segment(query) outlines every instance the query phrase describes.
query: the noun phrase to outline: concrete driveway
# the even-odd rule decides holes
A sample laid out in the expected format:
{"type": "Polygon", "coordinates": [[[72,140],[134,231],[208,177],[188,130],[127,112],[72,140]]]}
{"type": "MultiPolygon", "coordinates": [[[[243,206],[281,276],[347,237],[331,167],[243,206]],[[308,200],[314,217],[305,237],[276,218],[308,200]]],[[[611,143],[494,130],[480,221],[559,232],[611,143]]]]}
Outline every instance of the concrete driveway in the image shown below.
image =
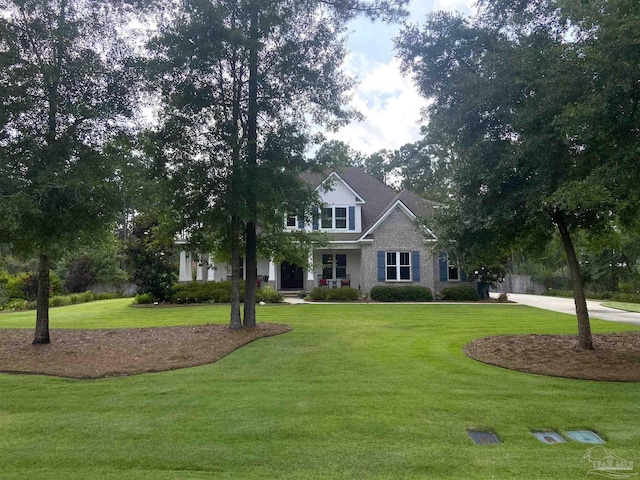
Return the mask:
{"type": "MultiPolygon", "coordinates": [[[[538,295],[519,294],[507,293],[509,299],[518,303],[530,306],[573,315],[576,315],[574,299],[555,297],[550,297],[538,295]]],[[[602,306],[601,301],[587,300],[587,306],[590,318],[595,318],[603,320],[640,325],[640,313],[627,312],[602,306]]],[[[492,294],[492,296],[497,296],[497,294],[492,294]]]]}

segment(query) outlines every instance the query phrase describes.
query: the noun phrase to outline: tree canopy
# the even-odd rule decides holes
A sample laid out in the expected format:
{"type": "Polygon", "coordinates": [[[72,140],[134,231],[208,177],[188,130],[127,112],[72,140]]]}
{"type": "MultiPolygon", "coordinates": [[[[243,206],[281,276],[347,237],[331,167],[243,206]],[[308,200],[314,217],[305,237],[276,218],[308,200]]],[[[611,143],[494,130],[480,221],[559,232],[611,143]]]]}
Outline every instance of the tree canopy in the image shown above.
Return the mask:
{"type": "Polygon", "coordinates": [[[3,106],[0,117],[0,242],[11,243],[19,254],[39,256],[40,260],[36,343],[48,343],[48,278],[51,259],[112,222],[116,208],[117,183],[114,176],[115,164],[104,148],[126,130],[126,120],[132,113],[129,94],[132,73],[126,68],[127,46],[117,35],[118,10],[115,2],[76,0],[1,0],[0,6],[0,101],[3,106]]]}
{"type": "MultiPolygon", "coordinates": [[[[191,244],[204,252],[231,252],[233,292],[238,292],[238,264],[241,246],[246,249],[245,326],[255,326],[254,296],[257,250],[271,250],[276,243],[266,238],[269,232],[281,236],[285,215],[293,210],[304,216],[310,216],[314,196],[298,175],[311,166],[303,154],[313,140],[312,125],[332,128],[343,124],[357,114],[347,107],[352,80],[342,73],[341,64],[345,54],[344,37],[347,21],[358,13],[373,17],[394,18],[402,14],[405,0],[364,2],[352,0],[336,2],[321,0],[248,1],[218,0],[203,2],[185,0],[173,5],[174,12],[149,45],[152,85],[160,94],[160,127],[150,135],[149,151],[157,160],[172,192],[172,205],[177,214],[177,225],[186,231],[191,244]]],[[[238,296],[232,292],[231,326],[237,329],[240,324],[238,296]]]]}
{"type": "Polygon", "coordinates": [[[554,230],[561,235],[573,282],[581,347],[592,348],[583,282],[572,238],[580,229],[606,230],[620,214],[631,212],[637,200],[637,154],[639,142],[638,105],[640,86],[637,81],[639,34],[640,16],[638,3],[630,0],[579,2],[559,0],[487,0],[480,3],[480,13],[475,19],[442,12],[429,15],[424,26],[407,26],[396,43],[405,68],[411,72],[423,95],[434,100],[428,109],[430,138],[444,151],[451,152],[452,204],[443,214],[443,236],[449,240],[448,246],[463,259],[505,256],[514,245],[544,245],[554,230]],[[621,50],[617,50],[617,39],[625,35],[621,50]]]}

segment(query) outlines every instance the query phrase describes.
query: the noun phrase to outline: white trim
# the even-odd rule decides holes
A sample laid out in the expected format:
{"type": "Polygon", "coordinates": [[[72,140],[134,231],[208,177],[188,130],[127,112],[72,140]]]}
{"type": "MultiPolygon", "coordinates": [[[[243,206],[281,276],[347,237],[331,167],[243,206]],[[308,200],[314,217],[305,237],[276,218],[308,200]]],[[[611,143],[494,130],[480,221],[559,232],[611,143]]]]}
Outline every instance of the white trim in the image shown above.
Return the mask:
{"type": "MultiPolygon", "coordinates": [[[[411,220],[415,220],[417,216],[399,199],[365,232],[360,237],[359,241],[365,240],[364,236],[365,237],[372,233],[376,229],[383,223],[394,210],[397,207],[401,207],[400,208],[411,220]]],[[[429,228],[425,230],[434,237],[431,239],[427,239],[424,241],[433,242],[438,241],[429,228]]]]}
{"type": "Polygon", "coordinates": [[[380,226],[392,212],[398,205],[401,209],[410,219],[415,220],[417,217],[413,213],[401,200],[397,200],[368,230],[362,234],[359,240],[362,240],[380,226]]]}
{"type": "MultiPolygon", "coordinates": [[[[350,205],[332,204],[324,204],[321,208],[319,222],[319,231],[333,233],[354,232],[348,229],[349,225],[349,209],[350,205]],[[345,210],[346,217],[339,217],[345,220],[345,228],[335,226],[337,222],[336,209],[341,208],[345,210]],[[331,217],[331,227],[323,227],[322,223],[325,218],[324,213],[324,209],[331,209],[332,213],[331,217]]],[[[354,225],[355,223],[355,217],[354,219],[354,225]]]]}
{"type": "Polygon", "coordinates": [[[337,177],[339,181],[341,181],[347,188],[356,198],[356,204],[362,204],[366,203],[358,193],[352,188],[350,186],[345,180],[341,178],[339,174],[335,172],[331,172],[315,189],[314,191],[318,191],[322,187],[324,192],[333,191],[329,189],[324,187],[325,183],[333,176],[337,177]]]}
{"type": "Polygon", "coordinates": [[[385,250],[385,283],[413,283],[412,268],[412,252],[404,250],[385,250]],[[396,265],[389,265],[387,262],[389,252],[396,255],[396,265]],[[388,268],[390,267],[395,268],[397,279],[388,279],[388,268]],[[400,278],[401,274],[401,267],[409,268],[409,278],[404,279],[400,278]],[[408,265],[401,265],[400,260],[401,256],[403,253],[408,255],[409,262],[408,265]]]}

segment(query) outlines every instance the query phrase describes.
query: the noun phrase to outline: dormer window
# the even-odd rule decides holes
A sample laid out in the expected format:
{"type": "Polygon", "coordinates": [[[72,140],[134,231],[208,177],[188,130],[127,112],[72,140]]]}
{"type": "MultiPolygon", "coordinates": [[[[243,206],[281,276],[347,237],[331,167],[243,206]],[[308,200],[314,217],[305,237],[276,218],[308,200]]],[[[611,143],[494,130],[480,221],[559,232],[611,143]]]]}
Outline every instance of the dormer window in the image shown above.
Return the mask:
{"type": "Polygon", "coordinates": [[[321,228],[329,230],[346,230],[348,226],[348,211],[347,207],[324,207],[321,222],[321,228]]]}

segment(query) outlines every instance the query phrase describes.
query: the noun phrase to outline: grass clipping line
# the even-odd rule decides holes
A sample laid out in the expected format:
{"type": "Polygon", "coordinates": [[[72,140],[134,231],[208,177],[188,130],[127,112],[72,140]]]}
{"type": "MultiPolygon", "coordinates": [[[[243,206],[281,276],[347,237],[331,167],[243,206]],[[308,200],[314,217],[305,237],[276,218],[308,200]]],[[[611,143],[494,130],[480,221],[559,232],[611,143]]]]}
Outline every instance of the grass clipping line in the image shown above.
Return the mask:
{"type": "Polygon", "coordinates": [[[255,340],[288,332],[292,327],[283,324],[259,323],[256,328],[233,331],[226,325],[212,324],[196,326],[162,327],[122,329],[51,329],[51,345],[32,345],[33,329],[3,329],[0,338],[0,372],[8,373],[38,374],[80,379],[90,379],[125,376],[154,372],[159,372],[213,363],[241,347],[255,340]]]}
{"type": "Polygon", "coordinates": [[[594,350],[588,351],[578,349],[576,335],[504,335],[481,338],[473,341],[464,347],[464,353],[475,360],[492,365],[519,371],[550,376],[578,379],[623,382],[640,382],[640,332],[621,333],[593,335],[594,350]]]}

